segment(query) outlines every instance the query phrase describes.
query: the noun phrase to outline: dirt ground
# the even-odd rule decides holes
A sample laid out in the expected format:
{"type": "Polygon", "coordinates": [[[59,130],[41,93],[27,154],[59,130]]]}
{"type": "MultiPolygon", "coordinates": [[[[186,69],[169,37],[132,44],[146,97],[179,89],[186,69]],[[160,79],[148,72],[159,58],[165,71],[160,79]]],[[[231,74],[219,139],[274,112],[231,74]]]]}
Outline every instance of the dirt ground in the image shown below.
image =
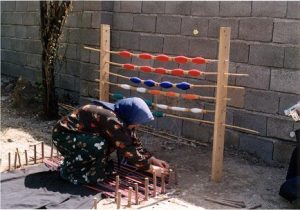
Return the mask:
{"type": "MultiPolygon", "coordinates": [[[[257,204],[261,204],[260,208],[271,209],[294,208],[291,204],[278,195],[280,186],[284,181],[287,169],[287,166],[271,165],[249,155],[230,148],[225,148],[223,177],[221,183],[215,183],[210,180],[211,166],[211,146],[201,146],[193,147],[171,142],[153,136],[149,134],[140,133],[144,142],[144,146],[155,154],[155,156],[168,161],[173,165],[177,165],[178,177],[178,185],[170,190],[169,200],[153,204],[143,209],[181,209],[188,208],[223,209],[231,207],[210,202],[205,200],[205,197],[216,199],[228,199],[244,201],[248,208],[257,204]]],[[[1,171],[7,169],[7,156],[8,152],[14,153],[17,146],[20,151],[28,150],[32,153],[32,149],[29,145],[42,141],[46,142],[46,155],[48,155],[51,136],[51,131],[55,121],[44,121],[36,114],[29,113],[25,110],[17,110],[11,107],[11,97],[9,93],[2,90],[1,99],[1,132],[0,136],[1,156],[1,171]]],[[[103,209],[108,209],[107,204],[101,203],[103,209]]]]}

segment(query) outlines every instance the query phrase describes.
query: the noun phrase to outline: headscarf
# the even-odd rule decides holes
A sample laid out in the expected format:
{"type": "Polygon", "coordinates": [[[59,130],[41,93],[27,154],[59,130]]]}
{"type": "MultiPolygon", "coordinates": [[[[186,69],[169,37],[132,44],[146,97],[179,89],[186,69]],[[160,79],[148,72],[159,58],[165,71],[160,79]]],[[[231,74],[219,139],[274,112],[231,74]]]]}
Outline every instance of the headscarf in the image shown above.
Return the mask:
{"type": "Polygon", "coordinates": [[[95,105],[100,105],[111,110],[115,112],[118,117],[121,118],[126,125],[130,125],[143,124],[152,121],[154,118],[150,110],[145,102],[141,98],[135,97],[131,97],[133,98],[128,98],[119,100],[114,104],[106,102],[98,101],[93,101],[95,105]]]}

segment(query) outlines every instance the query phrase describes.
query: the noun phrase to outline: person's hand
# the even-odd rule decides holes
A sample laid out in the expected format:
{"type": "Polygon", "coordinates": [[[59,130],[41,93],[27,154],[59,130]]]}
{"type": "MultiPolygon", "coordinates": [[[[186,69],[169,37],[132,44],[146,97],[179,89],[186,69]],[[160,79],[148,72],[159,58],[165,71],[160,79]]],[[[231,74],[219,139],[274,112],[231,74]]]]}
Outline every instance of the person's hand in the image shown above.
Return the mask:
{"type": "Polygon", "coordinates": [[[165,169],[169,169],[170,166],[169,165],[167,162],[156,158],[153,156],[149,159],[149,163],[155,166],[158,166],[165,169]]]}
{"type": "Polygon", "coordinates": [[[163,175],[161,174],[168,175],[169,173],[169,169],[163,168],[158,166],[152,165],[150,165],[150,168],[147,172],[154,174],[154,172],[157,177],[161,177],[163,175]]]}

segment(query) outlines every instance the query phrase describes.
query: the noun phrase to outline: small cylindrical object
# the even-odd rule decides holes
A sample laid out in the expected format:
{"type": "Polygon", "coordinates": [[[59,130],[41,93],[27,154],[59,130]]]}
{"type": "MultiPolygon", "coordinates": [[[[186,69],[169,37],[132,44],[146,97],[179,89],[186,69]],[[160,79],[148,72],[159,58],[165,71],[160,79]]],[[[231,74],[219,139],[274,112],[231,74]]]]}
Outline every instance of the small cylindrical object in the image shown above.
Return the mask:
{"type": "Polygon", "coordinates": [[[44,158],[44,142],[41,142],[41,149],[42,161],[44,158]]]}
{"type": "Polygon", "coordinates": [[[120,179],[119,175],[116,176],[115,190],[115,200],[117,203],[117,195],[119,191],[119,187],[120,179]]]}
{"type": "Polygon", "coordinates": [[[10,171],[11,167],[11,153],[9,151],[8,156],[8,171],[10,171]]]}
{"type": "Polygon", "coordinates": [[[153,174],[153,197],[156,197],[157,183],[157,179],[155,171],[153,174]]]}
{"type": "Polygon", "coordinates": [[[97,208],[98,199],[96,198],[93,199],[94,202],[93,207],[94,205],[94,209],[98,209],[97,208]]]}
{"type": "Polygon", "coordinates": [[[138,191],[138,183],[134,183],[135,193],[135,204],[138,205],[139,204],[138,191]]]}
{"type": "Polygon", "coordinates": [[[145,179],[145,200],[147,201],[149,197],[149,179],[147,176],[145,179]]]}
{"type": "Polygon", "coordinates": [[[38,163],[37,162],[37,150],[35,149],[37,149],[35,144],[34,146],[33,144],[34,148],[34,164],[38,163]]]}
{"type": "Polygon", "coordinates": [[[17,152],[15,152],[14,166],[15,170],[17,167],[17,152]]]}
{"type": "Polygon", "coordinates": [[[18,148],[16,148],[17,155],[18,161],[20,168],[22,166],[21,161],[21,160],[18,148]]]}
{"type": "Polygon", "coordinates": [[[25,157],[25,164],[28,165],[28,157],[27,150],[24,151],[25,157]]]}
{"type": "Polygon", "coordinates": [[[162,172],[161,177],[161,194],[164,194],[165,192],[165,176],[162,172]]]}
{"type": "Polygon", "coordinates": [[[53,156],[53,146],[54,148],[53,141],[51,145],[50,158],[54,157],[53,156]]]}
{"type": "Polygon", "coordinates": [[[119,190],[117,193],[117,209],[120,209],[121,203],[121,193],[119,190]]]}
{"type": "Polygon", "coordinates": [[[130,187],[128,189],[128,207],[131,207],[132,193],[133,189],[134,188],[130,187]]]}

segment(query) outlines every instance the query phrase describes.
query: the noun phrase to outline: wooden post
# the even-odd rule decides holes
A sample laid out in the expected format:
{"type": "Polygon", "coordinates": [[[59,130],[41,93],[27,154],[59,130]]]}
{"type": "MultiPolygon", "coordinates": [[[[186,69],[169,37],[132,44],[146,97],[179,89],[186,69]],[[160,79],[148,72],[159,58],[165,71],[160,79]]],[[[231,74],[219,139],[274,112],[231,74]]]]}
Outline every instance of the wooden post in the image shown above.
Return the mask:
{"type": "Polygon", "coordinates": [[[161,194],[164,194],[165,192],[165,174],[162,173],[161,176],[161,194]]]}
{"type": "Polygon", "coordinates": [[[156,197],[157,183],[157,179],[155,171],[153,174],[153,197],[156,197]]]}
{"type": "Polygon", "coordinates": [[[121,203],[121,193],[119,190],[117,193],[117,209],[120,209],[121,203]]]}
{"type": "Polygon", "coordinates": [[[9,151],[8,156],[8,171],[10,171],[11,167],[11,153],[9,151]]]}
{"type": "Polygon", "coordinates": [[[135,193],[135,205],[138,205],[139,204],[138,191],[138,183],[134,183],[135,193]]]}
{"type": "Polygon", "coordinates": [[[131,207],[131,203],[132,195],[133,188],[131,187],[129,187],[128,190],[128,207],[131,207]]]}
{"type": "Polygon", "coordinates": [[[223,164],[224,141],[225,129],[226,109],[227,101],[225,100],[227,97],[227,88],[225,87],[228,83],[228,74],[229,63],[230,41],[230,35],[231,31],[230,27],[221,27],[220,30],[219,51],[218,60],[218,71],[217,80],[216,101],[216,105],[214,127],[213,145],[212,158],[212,175],[211,179],[215,182],[220,182],[222,176],[223,164]]]}
{"type": "Polygon", "coordinates": [[[16,148],[16,150],[18,158],[18,162],[20,167],[22,166],[21,161],[20,154],[18,148],[16,148]]]}
{"type": "Polygon", "coordinates": [[[44,142],[41,142],[41,149],[42,161],[44,158],[44,142]]]}
{"type": "Polygon", "coordinates": [[[119,189],[120,178],[118,174],[116,177],[115,191],[115,200],[117,203],[117,196],[119,189]]]}
{"type": "Polygon", "coordinates": [[[15,152],[14,166],[14,169],[18,168],[17,167],[17,152],[15,152]]]}
{"type": "Polygon", "coordinates": [[[28,165],[28,157],[27,150],[24,151],[25,155],[25,164],[28,165]]]}
{"type": "Polygon", "coordinates": [[[94,209],[96,210],[97,208],[98,199],[94,197],[93,202],[94,200],[94,204],[92,205],[94,205],[94,209]]]}
{"type": "Polygon", "coordinates": [[[54,157],[53,156],[53,148],[54,146],[52,141],[51,145],[50,158],[54,157]]]}
{"type": "Polygon", "coordinates": [[[145,200],[147,201],[149,197],[149,179],[147,176],[145,179],[145,200]]]}
{"type": "Polygon", "coordinates": [[[100,46],[101,50],[100,55],[100,70],[99,95],[99,99],[105,101],[109,102],[109,84],[106,82],[109,81],[109,69],[110,53],[106,51],[110,51],[110,25],[102,24],[101,23],[100,32],[100,46]]]}
{"type": "Polygon", "coordinates": [[[37,162],[37,154],[36,145],[32,145],[34,146],[34,164],[38,163],[37,162]]]}

